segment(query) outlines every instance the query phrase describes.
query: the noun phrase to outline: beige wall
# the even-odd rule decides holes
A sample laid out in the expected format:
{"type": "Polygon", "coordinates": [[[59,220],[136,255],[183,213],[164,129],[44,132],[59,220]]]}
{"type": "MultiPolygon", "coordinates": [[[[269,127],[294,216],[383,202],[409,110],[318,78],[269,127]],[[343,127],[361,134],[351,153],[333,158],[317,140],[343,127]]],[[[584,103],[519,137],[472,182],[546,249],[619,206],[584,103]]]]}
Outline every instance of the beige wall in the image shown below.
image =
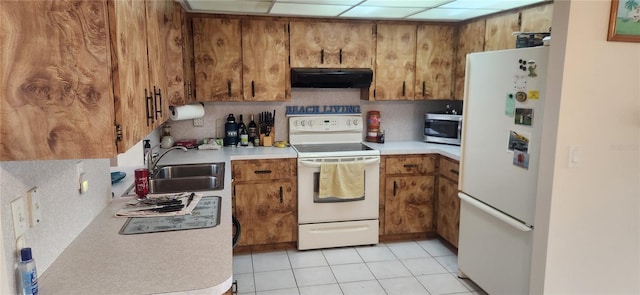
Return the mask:
{"type": "Polygon", "coordinates": [[[640,294],[640,47],[640,43],[606,42],[610,1],[593,1],[555,1],[547,101],[545,108],[543,145],[533,255],[531,294],[640,294]],[[569,146],[580,146],[580,167],[568,168],[569,146]]]}

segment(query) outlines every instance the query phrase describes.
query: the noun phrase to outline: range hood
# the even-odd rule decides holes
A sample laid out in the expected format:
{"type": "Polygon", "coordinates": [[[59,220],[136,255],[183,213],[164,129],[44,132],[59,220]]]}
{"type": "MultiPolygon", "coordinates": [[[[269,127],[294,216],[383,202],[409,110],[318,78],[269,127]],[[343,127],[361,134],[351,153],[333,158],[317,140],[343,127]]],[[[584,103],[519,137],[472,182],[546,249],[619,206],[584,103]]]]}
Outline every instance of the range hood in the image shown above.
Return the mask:
{"type": "Polygon", "coordinates": [[[323,68],[291,68],[291,86],[294,87],[317,88],[368,88],[371,84],[373,75],[373,71],[368,68],[345,69],[323,68]]]}

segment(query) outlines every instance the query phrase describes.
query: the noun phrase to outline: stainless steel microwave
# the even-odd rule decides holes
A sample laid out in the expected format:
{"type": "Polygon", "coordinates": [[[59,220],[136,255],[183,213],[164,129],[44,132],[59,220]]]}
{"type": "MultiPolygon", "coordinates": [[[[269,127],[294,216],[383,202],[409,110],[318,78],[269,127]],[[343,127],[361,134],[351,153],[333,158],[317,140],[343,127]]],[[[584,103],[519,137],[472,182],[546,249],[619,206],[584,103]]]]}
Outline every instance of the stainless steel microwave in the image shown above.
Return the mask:
{"type": "Polygon", "coordinates": [[[426,142],[459,145],[461,144],[462,128],[462,115],[444,114],[426,113],[424,117],[425,118],[424,129],[424,141],[426,142]]]}

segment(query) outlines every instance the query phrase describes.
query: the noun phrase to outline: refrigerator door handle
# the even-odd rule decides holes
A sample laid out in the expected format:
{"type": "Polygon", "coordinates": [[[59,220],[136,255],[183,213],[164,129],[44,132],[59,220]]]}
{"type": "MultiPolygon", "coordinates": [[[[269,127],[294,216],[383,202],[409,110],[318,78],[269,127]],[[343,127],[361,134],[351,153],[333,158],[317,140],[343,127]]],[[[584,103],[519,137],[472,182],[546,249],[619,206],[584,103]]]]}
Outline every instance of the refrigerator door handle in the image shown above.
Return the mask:
{"type": "Polygon", "coordinates": [[[458,195],[461,200],[469,204],[500,220],[509,225],[521,231],[526,232],[531,231],[533,228],[489,206],[481,202],[466,194],[459,192],[458,195]]]}

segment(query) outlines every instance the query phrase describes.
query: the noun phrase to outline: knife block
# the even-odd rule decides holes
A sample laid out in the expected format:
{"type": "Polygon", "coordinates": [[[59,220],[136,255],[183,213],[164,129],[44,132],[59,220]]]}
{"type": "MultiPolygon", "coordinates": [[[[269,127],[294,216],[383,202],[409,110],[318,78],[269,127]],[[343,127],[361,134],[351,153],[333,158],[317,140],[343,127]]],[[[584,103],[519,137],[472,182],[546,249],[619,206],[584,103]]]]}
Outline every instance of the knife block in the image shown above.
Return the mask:
{"type": "Polygon", "coordinates": [[[273,146],[273,144],[275,137],[275,128],[272,127],[270,132],[269,136],[267,136],[264,134],[260,134],[260,139],[261,145],[266,147],[273,146]]]}

